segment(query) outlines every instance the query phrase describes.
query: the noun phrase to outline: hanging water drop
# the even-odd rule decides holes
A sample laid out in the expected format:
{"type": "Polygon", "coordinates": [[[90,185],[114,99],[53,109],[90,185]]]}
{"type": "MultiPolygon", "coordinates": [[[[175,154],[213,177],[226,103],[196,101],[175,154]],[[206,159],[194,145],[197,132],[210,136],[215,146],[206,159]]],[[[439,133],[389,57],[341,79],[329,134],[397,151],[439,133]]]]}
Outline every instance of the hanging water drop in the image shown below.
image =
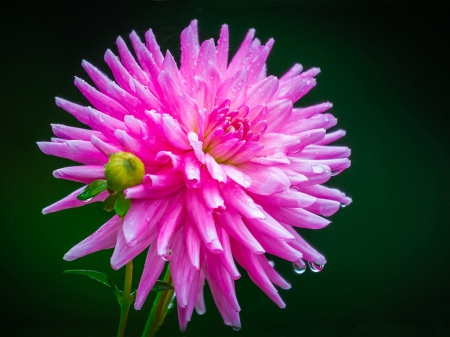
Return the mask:
{"type": "Polygon", "coordinates": [[[241,327],[232,326],[232,329],[235,331],[240,331],[241,327]]]}
{"type": "Polygon", "coordinates": [[[161,255],[161,258],[166,261],[170,261],[172,257],[172,250],[171,248],[167,248],[169,249],[165,253],[161,255]]]}
{"type": "Polygon", "coordinates": [[[86,203],[89,202],[94,198],[90,198],[83,201],[84,202],[86,203]]]}
{"type": "Polygon", "coordinates": [[[315,273],[322,271],[324,266],[324,265],[317,264],[313,262],[308,262],[309,267],[312,272],[317,272],[315,273]]]}
{"type": "Polygon", "coordinates": [[[306,268],[306,266],[302,267],[298,266],[294,261],[293,263],[293,269],[296,274],[303,274],[305,272],[306,268]]]}
{"type": "Polygon", "coordinates": [[[269,265],[272,267],[276,266],[275,265],[275,262],[272,260],[268,260],[269,265]]]}
{"type": "Polygon", "coordinates": [[[345,208],[347,206],[345,204],[341,204],[340,206],[341,208],[345,208]]]}

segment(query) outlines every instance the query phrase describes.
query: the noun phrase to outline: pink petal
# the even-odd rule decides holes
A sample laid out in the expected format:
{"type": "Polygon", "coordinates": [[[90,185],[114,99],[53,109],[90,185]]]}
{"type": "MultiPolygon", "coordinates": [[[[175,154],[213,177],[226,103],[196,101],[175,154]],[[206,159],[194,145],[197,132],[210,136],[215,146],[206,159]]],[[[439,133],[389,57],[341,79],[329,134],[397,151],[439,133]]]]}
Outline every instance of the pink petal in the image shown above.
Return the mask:
{"type": "Polygon", "coordinates": [[[155,59],[155,62],[160,69],[163,61],[163,56],[160,50],[160,48],[157,42],[152,30],[150,28],[145,34],[146,41],[146,45],[149,51],[151,52],[155,59]]]}
{"type": "Polygon", "coordinates": [[[271,282],[276,285],[283,289],[290,289],[291,285],[278,274],[268,261],[265,255],[258,255],[258,259],[264,271],[271,282]]]}
{"type": "Polygon", "coordinates": [[[285,241],[291,241],[295,238],[281,225],[266,212],[263,214],[267,217],[264,219],[245,219],[245,223],[250,224],[254,228],[268,236],[277,239],[285,241]]]}
{"type": "Polygon", "coordinates": [[[226,74],[228,58],[229,46],[229,38],[228,25],[224,24],[221,29],[220,36],[218,42],[216,58],[217,58],[217,66],[219,70],[222,77],[224,77],[226,74]]]}
{"type": "Polygon", "coordinates": [[[256,255],[252,253],[241,244],[232,239],[232,244],[233,254],[236,258],[238,262],[248,273],[253,282],[257,284],[266,295],[276,303],[280,308],[284,308],[285,304],[279,295],[278,292],[272,284],[261,266],[258,259],[256,255]]]}
{"type": "Polygon", "coordinates": [[[346,132],[343,130],[339,130],[335,131],[326,135],[323,139],[323,140],[316,142],[316,144],[321,145],[326,145],[331,143],[341,138],[346,135],[346,132]]]}
{"type": "Polygon", "coordinates": [[[325,258],[306,242],[296,231],[296,230],[289,225],[281,223],[291,234],[295,236],[295,240],[288,243],[290,245],[303,254],[303,259],[310,262],[314,262],[322,265],[326,263],[325,258]]]}
{"type": "Polygon", "coordinates": [[[243,222],[239,214],[232,210],[228,208],[227,211],[222,214],[216,214],[215,216],[227,233],[232,236],[232,237],[246,246],[255,254],[260,254],[264,253],[264,250],[258,241],[254,237],[243,222]]]}
{"type": "Polygon", "coordinates": [[[127,110],[120,104],[113,99],[91,87],[88,83],[79,78],[75,77],[75,84],[83,94],[92,104],[95,108],[109,115],[119,119],[123,118],[124,115],[127,114],[127,110]]]}
{"type": "Polygon", "coordinates": [[[229,183],[222,187],[222,195],[226,201],[230,204],[242,215],[247,218],[255,218],[264,219],[265,217],[258,206],[254,202],[251,197],[248,196],[242,188],[233,183],[229,183]]]}
{"type": "Polygon", "coordinates": [[[279,100],[271,102],[267,105],[267,113],[266,117],[267,123],[267,132],[276,132],[290,118],[292,111],[293,105],[290,100],[279,100]]]}
{"type": "Polygon", "coordinates": [[[244,62],[244,59],[248,57],[252,43],[253,38],[255,34],[255,30],[254,29],[250,29],[247,34],[244,40],[236,53],[232,59],[228,67],[227,74],[228,77],[234,75],[236,71],[241,68],[244,62]]]}
{"type": "Polygon", "coordinates": [[[333,200],[337,201],[344,205],[348,205],[350,204],[352,200],[343,193],[337,189],[331,188],[325,186],[319,185],[314,185],[312,186],[307,186],[301,187],[301,191],[314,196],[326,199],[333,200]]]}
{"type": "Polygon", "coordinates": [[[309,206],[313,204],[316,200],[316,198],[304,193],[299,192],[294,189],[287,188],[281,192],[266,195],[256,194],[250,194],[254,199],[261,203],[276,206],[292,208],[301,208],[309,206]]]}
{"type": "Polygon", "coordinates": [[[218,231],[220,241],[222,245],[224,252],[218,255],[221,262],[228,273],[234,280],[239,279],[241,276],[235,264],[231,249],[231,246],[229,236],[227,232],[224,228],[220,228],[222,229],[218,231]]]}
{"type": "Polygon", "coordinates": [[[331,221],[318,216],[303,209],[299,208],[284,208],[272,206],[265,205],[264,209],[274,218],[280,222],[288,224],[292,226],[304,228],[315,229],[319,229],[324,227],[328,225],[331,221]]]}
{"type": "Polygon", "coordinates": [[[224,212],[226,208],[224,204],[224,201],[221,195],[220,190],[218,184],[215,180],[210,178],[201,188],[202,188],[203,197],[205,201],[205,203],[209,210],[214,211],[220,213],[224,212]]]}
{"type": "Polygon", "coordinates": [[[206,208],[205,203],[202,197],[196,189],[188,189],[186,195],[186,199],[187,211],[190,218],[195,225],[202,240],[208,249],[214,253],[221,253],[223,249],[218,238],[215,225],[214,220],[210,211],[206,208]]]}
{"type": "Polygon", "coordinates": [[[52,175],[56,178],[80,182],[86,184],[88,184],[95,180],[100,179],[105,179],[104,172],[104,167],[100,165],[85,165],[83,166],[75,166],[62,168],[54,171],[52,175]]]}
{"type": "Polygon", "coordinates": [[[213,157],[208,153],[206,153],[205,158],[206,168],[207,166],[208,171],[213,178],[219,182],[227,182],[228,179],[226,174],[224,170],[221,165],[217,163],[213,157]]]}
{"type": "Polygon", "coordinates": [[[191,264],[196,270],[200,270],[200,253],[201,241],[196,231],[195,226],[192,222],[188,216],[185,221],[184,230],[185,248],[191,264]]]}
{"type": "Polygon", "coordinates": [[[133,307],[137,310],[141,309],[149,293],[153,287],[161,273],[165,265],[165,261],[158,256],[156,250],[156,245],[152,244],[149,249],[147,255],[144,268],[137,291],[136,300],[133,307]]]}
{"type": "Polygon", "coordinates": [[[289,180],[282,170],[274,166],[266,166],[254,163],[250,164],[243,164],[238,166],[239,170],[251,178],[251,185],[246,189],[249,191],[257,194],[266,195],[270,195],[274,193],[278,193],[283,191],[289,188],[290,184],[289,180]]]}
{"type": "Polygon", "coordinates": [[[182,191],[172,195],[171,199],[168,204],[166,211],[160,222],[157,240],[157,249],[158,255],[166,257],[166,259],[169,254],[170,246],[173,233],[180,227],[185,218],[185,208],[184,201],[185,195],[184,191],[182,191]]]}
{"type": "Polygon", "coordinates": [[[124,220],[123,229],[124,235],[127,243],[131,246],[135,245],[139,241],[141,241],[152,234],[156,229],[167,207],[170,197],[165,197],[154,200],[132,200],[131,206],[124,220]]]}
{"type": "Polygon", "coordinates": [[[64,139],[73,140],[84,140],[89,141],[91,140],[91,136],[95,136],[105,141],[106,139],[103,134],[97,131],[84,129],[57,124],[51,124],[52,130],[55,135],[64,139]]]}
{"type": "Polygon", "coordinates": [[[332,103],[328,102],[323,102],[325,103],[322,103],[307,107],[303,108],[295,108],[292,113],[291,118],[288,122],[294,122],[299,120],[304,119],[310,118],[315,115],[326,111],[332,107],[333,107],[332,103]]]}
{"type": "Polygon", "coordinates": [[[83,201],[78,200],[77,197],[87,186],[83,186],[57,202],[43,209],[42,212],[44,215],[66,209],[70,208],[74,208],[84,206],[84,205],[99,201],[104,201],[108,195],[107,191],[102,192],[96,196],[89,200],[83,201]]]}
{"type": "Polygon", "coordinates": [[[220,164],[223,169],[229,178],[245,188],[250,187],[252,184],[252,179],[239,168],[236,168],[235,166],[223,164],[220,164]]]}
{"type": "Polygon", "coordinates": [[[71,140],[63,143],[47,142],[38,142],[37,144],[42,152],[48,155],[52,155],[68,159],[88,165],[93,165],[104,164],[107,162],[107,158],[101,153],[90,143],[83,141],[71,140]]]}
{"type": "Polygon", "coordinates": [[[188,300],[190,287],[192,282],[194,278],[195,269],[191,263],[190,263],[188,254],[186,254],[185,246],[183,238],[184,231],[180,230],[174,236],[172,249],[173,253],[172,258],[170,262],[170,270],[172,278],[174,285],[175,292],[177,296],[177,302],[182,308],[186,307],[188,300]]]}
{"type": "Polygon", "coordinates": [[[318,198],[313,204],[307,207],[305,207],[306,210],[311,212],[317,214],[325,216],[330,216],[337,212],[339,209],[341,205],[340,203],[336,201],[318,198]]]}
{"type": "Polygon", "coordinates": [[[100,250],[112,248],[115,246],[117,239],[117,233],[122,223],[121,218],[115,215],[96,231],[91,235],[79,243],[67,252],[64,256],[64,260],[71,261],[84,256],[100,250]]]}
{"type": "Polygon", "coordinates": [[[280,81],[286,81],[298,75],[302,72],[303,68],[301,64],[295,63],[280,79],[280,81]]]}
{"type": "Polygon", "coordinates": [[[154,241],[156,236],[156,232],[153,232],[152,234],[136,244],[132,246],[128,245],[125,238],[122,228],[119,228],[117,235],[117,242],[112,256],[110,261],[112,269],[117,270],[121,268],[133,259],[147,248],[154,241]]]}
{"type": "Polygon", "coordinates": [[[117,45],[121,61],[126,70],[139,82],[145,84],[149,82],[149,76],[143,71],[135,60],[122,38],[118,37],[116,41],[116,45],[117,45]]]}

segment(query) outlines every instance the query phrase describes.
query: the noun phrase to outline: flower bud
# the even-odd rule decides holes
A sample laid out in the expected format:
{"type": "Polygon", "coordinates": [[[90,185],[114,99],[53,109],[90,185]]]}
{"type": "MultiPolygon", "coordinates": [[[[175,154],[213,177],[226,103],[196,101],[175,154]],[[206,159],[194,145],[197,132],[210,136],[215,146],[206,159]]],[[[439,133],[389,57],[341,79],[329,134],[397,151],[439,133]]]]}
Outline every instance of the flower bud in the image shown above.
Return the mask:
{"type": "Polygon", "coordinates": [[[121,192],[128,188],[139,184],[142,182],[145,172],[144,164],[142,162],[139,158],[132,154],[127,152],[117,152],[109,156],[109,160],[105,167],[104,171],[107,182],[108,188],[114,191],[121,192]]]}

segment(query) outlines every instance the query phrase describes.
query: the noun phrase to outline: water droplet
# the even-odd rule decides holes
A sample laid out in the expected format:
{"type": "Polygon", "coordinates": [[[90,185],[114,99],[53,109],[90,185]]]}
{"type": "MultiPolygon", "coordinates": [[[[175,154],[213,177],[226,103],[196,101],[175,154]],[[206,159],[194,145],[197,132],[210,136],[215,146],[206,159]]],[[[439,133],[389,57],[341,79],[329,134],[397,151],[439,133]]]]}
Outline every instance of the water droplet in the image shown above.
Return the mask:
{"type": "Polygon", "coordinates": [[[335,176],[339,174],[341,171],[332,171],[331,174],[331,176],[335,176]]]}
{"type": "Polygon", "coordinates": [[[272,267],[276,266],[275,265],[275,262],[272,260],[268,260],[269,265],[272,267]]]}
{"type": "Polygon", "coordinates": [[[172,257],[172,249],[170,248],[169,247],[166,253],[161,255],[161,258],[166,261],[170,261],[172,257]]]}
{"type": "Polygon", "coordinates": [[[347,206],[345,204],[341,204],[340,206],[341,208],[345,208],[347,206]]]}
{"type": "Polygon", "coordinates": [[[232,329],[235,331],[240,331],[241,327],[232,326],[232,329]]]}
{"type": "Polygon", "coordinates": [[[243,183],[245,186],[246,187],[250,187],[252,183],[252,180],[248,179],[244,179],[243,182],[243,183]]]}
{"type": "Polygon", "coordinates": [[[324,266],[324,265],[317,264],[313,262],[308,262],[309,267],[312,272],[319,272],[323,270],[324,266]]]}
{"type": "Polygon", "coordinates": [[[303,274],[305,272],[306,268],[306,266],[302,267],[298,266],[294,261],[293,263],[293,269],[296,274],[303,274]]]}
{"type": "Polygon", "coordinates": [[[86,203],[92,200],[92,198],[90,198],[83,201],[84,202],[86,203]]]}
{"type": "Polygon", "coordinates": [[[242,86],[244,82],[242,81],[244,80],[239,80],[237,84],[239,85],[237,86],[242,86]]]}
{"type": "Polygon", "coordinates": [[[291,186],[290,188],[292,191],[296,191],[299,192],[300,191],[299,187],[295,186],[291,186]]]}

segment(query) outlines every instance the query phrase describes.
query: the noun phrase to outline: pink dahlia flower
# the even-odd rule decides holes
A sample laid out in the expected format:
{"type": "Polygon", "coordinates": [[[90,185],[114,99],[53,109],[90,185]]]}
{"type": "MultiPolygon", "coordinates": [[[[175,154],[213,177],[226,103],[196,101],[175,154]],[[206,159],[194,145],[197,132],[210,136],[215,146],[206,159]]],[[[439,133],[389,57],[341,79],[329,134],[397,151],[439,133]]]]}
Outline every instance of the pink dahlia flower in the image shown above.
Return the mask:
{"type": "Polygon", "coordinates": [[[254,28],[249,31],[234,57],[228,62],[228,26],[223,24],[217,46],[212,38],[199,44],[196,20],[181,32],[181,64],[179,69],[169,50],[163,56],[151,30],[145,33],[145,45],[134,31],[130,36],[136,60],[121,37],[117,39],[119,58],[109,49],[105,54],[105,60],[114,75],[115,82],[85,60],[82,65],[98,89],[76,77],[75,84],[95,108],[85,107],[57,97],[55,103],[91,129],[84,129],[60,125],[51,125],[56,136],[51,142],[40,142],[39,147],[44,153],[70,159],[84,165],[67,167],[54,171],[55,177],[87,184],[99,179],[105,179],[105,164],[110,165],[117,153],[124,161],[118,167],[126,171],[133,166],[119,155],[128,156],[141,166],[142,175],[133,182],[124,182],[120,175],[107,180],[109,189],[86,201],[76,199],[86,185],[43,210],[44,214],[105,200],[114,189],[119,190],[132,204],[124,217],[114,216],[94,233],[69,251],[63,258],[72,260],[103,249],[114,248],[111,260],[111,267],[117,270],[148,248],[145,266],[138,287],[135,308],[140,309],[168,260],[176,294],[181,330],[185,329],[194,309],[200,314],[204,313],[203,288],[206,279],[225,324],[239,328],[241,324],[234,282],[241,277],[235,261],[242,266],[256,285],[281,308],[286,306],[274,285],[287,290],[291,286],[274,270],[265,253],[272,254],[295,264],[299,273],[305,266],[305,261],[317,272],[327,261],[299,235],[294,227],[320,229],[331,222],[321,216],[331,216],[342,205],[348,205],[352,200],[339,191],[322,185],[334,175],[349,167],[350,148],[327,145],[345,135],[343,130],[327,133],[327,129],[336,125],[337,119],[326,111],[333,106],[328,102],[302,108],[293,108],[293,104],[315,86],[319,68],[313,68],[303,72],[301,64],[296,64],[281,78],[266,75],[266,60],[274,42],[271,38],[264,46],[254,35],[254,28]],[[112,188],[114,178],[121,187],[112,188]]]}

